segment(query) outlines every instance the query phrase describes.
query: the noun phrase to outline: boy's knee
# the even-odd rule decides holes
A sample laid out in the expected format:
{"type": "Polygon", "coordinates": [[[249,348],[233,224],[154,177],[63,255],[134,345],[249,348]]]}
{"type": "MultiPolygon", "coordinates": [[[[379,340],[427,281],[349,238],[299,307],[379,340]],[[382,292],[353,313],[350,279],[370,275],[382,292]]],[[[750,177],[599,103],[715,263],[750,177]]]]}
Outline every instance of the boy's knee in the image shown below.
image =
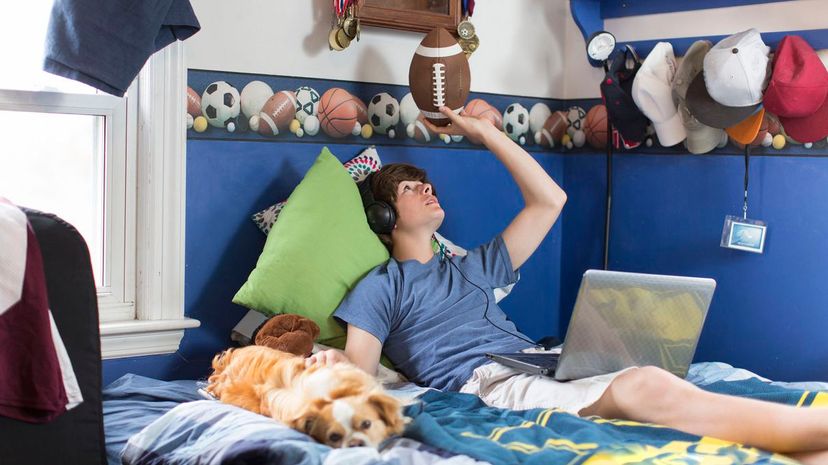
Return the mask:
{"type": "Polygon", "coordinates": [[[615,378],[608,388],[618,409],[628,418],[637,417],[635,413],[645,409],[664,409],[680,401],[688,385],[683,380],[664,370],[653,366],[646,366],[629,370],[615,378]]]}

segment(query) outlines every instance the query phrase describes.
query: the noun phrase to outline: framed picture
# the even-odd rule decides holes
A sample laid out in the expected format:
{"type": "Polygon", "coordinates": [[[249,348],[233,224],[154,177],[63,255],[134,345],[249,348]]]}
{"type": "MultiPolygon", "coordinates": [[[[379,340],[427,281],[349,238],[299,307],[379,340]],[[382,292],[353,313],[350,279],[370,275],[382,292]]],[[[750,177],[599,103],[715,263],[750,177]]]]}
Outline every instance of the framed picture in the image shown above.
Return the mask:
{"type": "Polygon", "coordinates": [[[726,217],[722,239],[722,246],[728,248],[762,254],[765,240],[767,231],[767,227],[765,223],[759,220],[743,219],[743,218],[730,215],[726,217]]]}
{"type": "Polygon", "coordinates": [[[456,35],[457,26],[461,20],[461,0],[358,0],[358,14],[361,25],[389,28],[393,29],[426,33],[437,27],[441,27],[456,35]]]}

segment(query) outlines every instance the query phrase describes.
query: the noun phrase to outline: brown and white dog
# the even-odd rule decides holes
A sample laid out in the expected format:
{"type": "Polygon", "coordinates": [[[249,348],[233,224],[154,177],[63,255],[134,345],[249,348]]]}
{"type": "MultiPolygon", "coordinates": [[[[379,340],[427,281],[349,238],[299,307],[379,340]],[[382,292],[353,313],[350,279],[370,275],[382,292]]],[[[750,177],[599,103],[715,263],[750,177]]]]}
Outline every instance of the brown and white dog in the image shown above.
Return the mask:
{"type": "Polygon", "coordinates": [[[384,439],[402,432],[405,423],[398,400],[384,392],[380,383],[373,377],[350,363],[338,363],[332,366],[317,364],[306,367],[304,358],[262,346],[248,346],[240,349],[229,349],[217,355],[212,362],[213,374],[209,377],[207,391],[222,401],[275,419],[332,447],[378,446],[384,439]]]}

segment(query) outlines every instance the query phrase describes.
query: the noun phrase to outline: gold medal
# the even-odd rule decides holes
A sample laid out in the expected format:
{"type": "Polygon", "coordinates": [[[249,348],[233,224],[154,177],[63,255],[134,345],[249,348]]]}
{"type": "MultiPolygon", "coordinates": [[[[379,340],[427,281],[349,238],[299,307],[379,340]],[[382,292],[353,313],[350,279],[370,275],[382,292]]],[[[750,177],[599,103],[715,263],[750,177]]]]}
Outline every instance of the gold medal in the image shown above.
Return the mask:
{"type": "Polygon", "coordinates": [[[357,37],[359,20],[356,14],[356,11],[353,5],[352,5],[347,9],[345,17],[342,23],[342,28],[351,40],[355,39],[357,37]]]}
{"type": "Polygon", "coordinates": [[[338,44],[341,48],[338,50],[342,50],[346,48],[350,45],[351,39],[343,28],[338,28],[336,32],[335,39],[338,44]]]}
{"type": "Polygon", "coordinates": [[[340,51],[344,48],[340,46],[337,40],[337,32],[340,30],[337,28],[332,28],[331,32],[330,30],[328,41],[330,50],[340,51]]]}
{"type": "Polygon", "coordinates": [[[348,38],[352,40],[356,38],[357,34],[357,19],[352,17],[348,17],[344,20],[342,28],[345,33],[348,37],[348,38]]]}
{"type": "Polygon", "coordinates": [[[468,59],[479,47],[479,38],[475,35],[470,38],[471,39],[459,38],[458,43],[468,59]]]}
{"type": "Polygon", "coordinates": [[[475,27],[469,20],[467,16],[465,19],[458,24],[457,29],[458,34],[461,39],[470,39],[476,35],[475,31],[475,27]]]}

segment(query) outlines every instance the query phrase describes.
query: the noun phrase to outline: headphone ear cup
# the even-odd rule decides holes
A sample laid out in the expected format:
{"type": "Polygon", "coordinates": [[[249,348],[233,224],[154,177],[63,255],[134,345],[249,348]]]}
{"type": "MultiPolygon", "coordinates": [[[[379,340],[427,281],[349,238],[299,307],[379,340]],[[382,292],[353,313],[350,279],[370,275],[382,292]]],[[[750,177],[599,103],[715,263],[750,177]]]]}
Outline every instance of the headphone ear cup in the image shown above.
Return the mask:
{"type": "Polygon", "coordinates": [[[365,211],[368,223],[373,232],[377,234],[390,234],[394,228],[396,220],[396,215],[394,209],[385,202],[375,201],[366,206],[365,211]]]}

